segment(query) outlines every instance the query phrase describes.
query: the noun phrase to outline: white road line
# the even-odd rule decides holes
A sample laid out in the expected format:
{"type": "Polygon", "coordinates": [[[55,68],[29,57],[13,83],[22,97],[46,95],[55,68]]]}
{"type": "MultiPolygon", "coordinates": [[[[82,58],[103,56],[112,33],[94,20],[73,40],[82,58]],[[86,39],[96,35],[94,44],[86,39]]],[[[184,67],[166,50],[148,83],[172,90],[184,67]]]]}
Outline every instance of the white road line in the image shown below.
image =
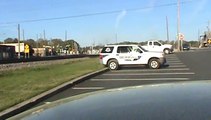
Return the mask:
{"type": "Polygon", "coordinates": [[[168,60],[181,60],[179,58],[175,58],[171,57],[173,58],[165,58],[168,60]]]}
{"type": "Polygon", "coordinates": [[[171,63],[176,65],[180,64],[184,65],[184,63],[171,63]]]}
{"type": "Polygon", "coordinates": [[[186,71],[191,69],[187,68],[176,68],[174,69],[145,69],[131,70],[133,69],[128,70],[124,70],[112,71],[112,73],[116,73],[127,72],[151,72],[156,71],[154,72],[161,71],[186,71]]]}
{"type": "Polygon", "coordinates": [[[185,65],[169,65],[168,69],[169,68],[177,68],[188,67],[185,65]]]}
{"type": "Polygon", "coordinates": [[[191,80],[188,78],[145,78],[141,79],[91,79],[91,81],[147,81],[147,80],[151,81],[155,81],[160,80],[160,81],[164,80],[162,81],[167,80],[171,81],[176,80],[191,80]]]}
{"type": "Polygon", "coordinates": [[[177,61],[178,62],[173,61],[175,62],[167,61],[167,63],[174,64],[184,64],[184,63],[177,61]]]}
{"type": "Polygon", "coordinates": [[[168,59],[172,59],[179,60],[179,58],[175,57],[166,57],[167,61],[168,59]]]}
{"type": "Polygon", "coordinates": [[[71,89],[80,90],[97,90],[104,89],[104,87],[74,87],[71,89]]]}
{"type": "Polygon", "coordinates": [[[167,62],[182,62],[179,60],[167,60],[167,62]]]}
{"type": "Polygon", "coordinates": [[[168,61],[180,61],[181,63],[181,60],[175,59],[165,59],[168,61]]]}
{"type": "Polygon", "coordinates": [[[178,72],[174,72],[172,73],[131,73],[117,74],[108,74],[110,73],[106,74],[103,74],[103,76],[126,76],[124,75],[128,76],[132,76],[134,75],[141,76],[145,76],[143,75],[148,76],[152,75],[150,76],[155,75],[192,75],[196,73],[192,72],[180,72],[182,73],[178,72]]]}
{"type": "Polygon", "coordinates": [[[165,58],[168,60],[181,60],[175,57],[173,58],[174,57],[170,58],[165,58]]]}

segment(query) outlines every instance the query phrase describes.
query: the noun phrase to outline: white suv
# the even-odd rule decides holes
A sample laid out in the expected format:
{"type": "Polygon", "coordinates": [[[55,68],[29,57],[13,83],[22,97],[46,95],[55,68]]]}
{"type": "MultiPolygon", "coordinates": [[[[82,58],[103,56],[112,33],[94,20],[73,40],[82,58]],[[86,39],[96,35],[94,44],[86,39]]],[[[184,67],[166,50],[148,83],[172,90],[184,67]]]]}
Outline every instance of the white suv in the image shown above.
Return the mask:
{"type": "Polygon", "coordinates": [[[163,53],[161,52],[150,52],[146,50],[140,46],[136,45],[107,45],[101,50],[100,57],[100,61],[103,65],[108,66],[109,69],[112,70],[116,70],[122,65],[147,65],[151,68],[153,69],[157,69],[161,67],[160,66],[166,63],[166,59],[163,53]]]}

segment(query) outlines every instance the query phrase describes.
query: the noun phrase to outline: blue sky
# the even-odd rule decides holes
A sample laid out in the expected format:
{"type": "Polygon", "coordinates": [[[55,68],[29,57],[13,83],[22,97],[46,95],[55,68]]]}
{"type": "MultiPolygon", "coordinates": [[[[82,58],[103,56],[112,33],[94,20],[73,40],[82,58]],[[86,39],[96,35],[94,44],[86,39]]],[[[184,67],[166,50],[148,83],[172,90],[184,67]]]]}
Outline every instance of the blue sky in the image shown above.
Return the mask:
{"type": "MultiPolygon", "coordinates": [[[[116,34],[117,36],[117,42],[127,41],[138,42],[156,39],[166,40],[166,16],[168,16],[169,30],[170,40],[175,40],[177,32],[177,5],[170,5],[173,3],[177,3],[177,0],[1,0],[0,5],[0,39],[1,41],[9,37],[16,38],[17,36],[17,25],[19,22],[22,30],[24,30],[25,35],[25,39],[30,39],[28,38],[36,39],[37,34],[41,37],[43,37],[43,31],[45,30],[47,39],[56,38],[60,38],[64,40],[66,30],[68,34],[68,39],[74,39],[82,46],[86,46],[94,44],[96,45],[100,44],[102,45],[116,42],[116,34]],[[76,17],[65,19],[30,22],[21,22],[27,20],[33,20],[64,17],[71,16],[77,16],[82,15],[82,17],[76,17]],[[111,11],[119,11],[111,14],[103,14],[91,16],[83,16],[88,14],[109,12],[111,11]],[[131,9],[139,8],[136,10],[131,10],[131,9]],[[12,23],[10,24],[4,24],[6,23],[12,23]]],[[[211,16],[210,11],[211,0],[179,0],[186,3],[181,5],[181,24],[180,31],[185,35],[185,39],[189,41],[198,39],[198,30],[202,33],[205,31],[211,16]]]]}

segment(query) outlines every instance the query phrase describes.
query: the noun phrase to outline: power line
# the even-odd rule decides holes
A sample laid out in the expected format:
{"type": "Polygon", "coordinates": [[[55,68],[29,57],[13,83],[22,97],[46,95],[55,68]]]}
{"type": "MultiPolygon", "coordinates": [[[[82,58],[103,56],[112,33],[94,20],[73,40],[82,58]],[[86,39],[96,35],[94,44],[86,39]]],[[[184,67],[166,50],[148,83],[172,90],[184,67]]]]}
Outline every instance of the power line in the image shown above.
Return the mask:
{"type": "MultiPolygon", "coordinates": [[[[23,23],[38,22],[45,21],[60,20],[65,19],[78,18],[82,17],[95,16],[100,15],[113,14],[122,12],[122,10],[114,10],[116,11],[112,11],[102,12],[92,13],[77,15],[68,16],[60,17],[49,18],[35,19],[28,20],[16,21],[8,22],[0,23],[0,25],[3,24],[15,24],[19,23],[17,24],[23,23]]],[[[167,4],[164,4],[152,6],[145,7],[139,8],[126,9],[125,11],[130,12],[137,11],[145,9],[154,8],[166,7],[171,6],[175,6],[178,4],[176,3],[171,3],[167,4]]],[[[194,0],[188,0],[190,1],[186,1],[179,3],[182,4],[186,4],[191,2],[194,0]]]]}

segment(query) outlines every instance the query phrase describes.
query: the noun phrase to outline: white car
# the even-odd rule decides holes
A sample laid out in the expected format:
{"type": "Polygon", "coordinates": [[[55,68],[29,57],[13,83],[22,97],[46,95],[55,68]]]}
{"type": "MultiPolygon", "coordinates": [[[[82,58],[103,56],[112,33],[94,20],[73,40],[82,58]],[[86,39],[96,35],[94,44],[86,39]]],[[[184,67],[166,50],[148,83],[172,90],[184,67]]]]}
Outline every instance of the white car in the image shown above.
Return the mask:
{"type": "Polygon", "coordinates": [[[103,65],[108,66],[109,69],[112,70],[116,70],[120,67],[118,66],[127,65],[147,65],[151,68],[153,69],[157,69],[161,67],[160,66],[166,63],[166,59],[163,52],[150,52],[146,50],[140,46],[136,45],[107,45],[101,50],[100,57],[100,61],[103,65]]]}

